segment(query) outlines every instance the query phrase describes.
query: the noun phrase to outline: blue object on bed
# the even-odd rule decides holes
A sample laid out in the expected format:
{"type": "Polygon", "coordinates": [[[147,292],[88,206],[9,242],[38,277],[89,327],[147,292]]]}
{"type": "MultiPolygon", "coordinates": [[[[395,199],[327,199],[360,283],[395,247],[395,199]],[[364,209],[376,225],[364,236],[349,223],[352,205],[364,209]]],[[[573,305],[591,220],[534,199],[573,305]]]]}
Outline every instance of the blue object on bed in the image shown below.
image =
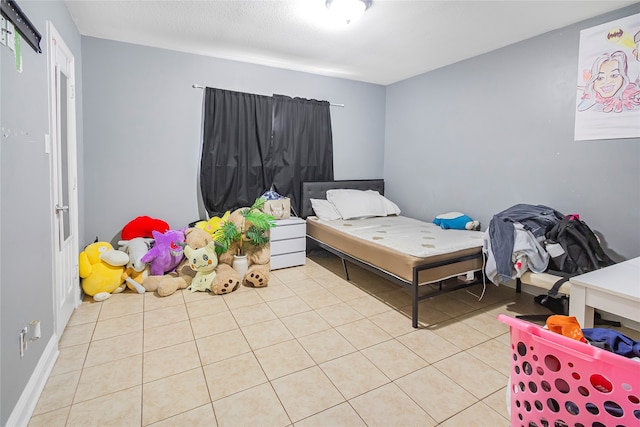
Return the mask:
{"type": "Polygon", "coordinates": [[[439,225],[443,229],[457,229],[462,230],[469,229],[473,229],[475,226],[474,222],[472,218],[466,215],[458,213],[452,213],[453,215],[448,214],[438,215],[433,221],[434,224],[439,225]],[[468,229],[467,224],[472,223],[468,229]]]}

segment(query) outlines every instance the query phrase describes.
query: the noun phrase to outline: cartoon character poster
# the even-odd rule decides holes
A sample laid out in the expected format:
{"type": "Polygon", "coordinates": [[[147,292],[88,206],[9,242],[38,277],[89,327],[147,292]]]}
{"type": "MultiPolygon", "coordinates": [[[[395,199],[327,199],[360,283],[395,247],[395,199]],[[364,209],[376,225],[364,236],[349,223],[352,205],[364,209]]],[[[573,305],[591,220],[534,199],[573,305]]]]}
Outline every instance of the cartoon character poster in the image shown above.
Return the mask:
{"type": "Polygon", "coordinates": [[[640,13],[581,31],[580,38],[575,127],[575,140],[590,140],[640,137],[640,13]]]}

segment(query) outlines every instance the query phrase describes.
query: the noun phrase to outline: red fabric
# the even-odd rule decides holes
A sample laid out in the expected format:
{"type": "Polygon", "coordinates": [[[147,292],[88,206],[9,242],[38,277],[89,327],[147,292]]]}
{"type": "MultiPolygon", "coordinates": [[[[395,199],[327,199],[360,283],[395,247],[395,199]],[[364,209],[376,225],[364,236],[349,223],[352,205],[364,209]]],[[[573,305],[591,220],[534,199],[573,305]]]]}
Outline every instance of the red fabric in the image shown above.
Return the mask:
{"type": "Polygon", "coordinates": [[[124,240],[130,240],[138,237],[153,238],[152,231],[157,231],[161,233],[164,233],[170,229],[169,225],[165,221],[147,216],[139,216],[124,226],[121,233],[121,238],[124,240]]]}

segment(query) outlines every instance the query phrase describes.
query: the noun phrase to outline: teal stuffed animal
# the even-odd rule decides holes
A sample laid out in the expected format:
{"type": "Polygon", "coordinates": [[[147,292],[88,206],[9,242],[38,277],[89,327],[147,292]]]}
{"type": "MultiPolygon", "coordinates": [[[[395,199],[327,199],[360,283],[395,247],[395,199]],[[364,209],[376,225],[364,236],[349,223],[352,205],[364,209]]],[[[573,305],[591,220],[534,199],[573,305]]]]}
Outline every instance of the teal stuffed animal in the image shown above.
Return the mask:
{"type": "Polygon", "coordinates": [[[434,224],[439,225],[443,229],[475,230],[477,230],[481,227],[479,221],[475,221],[470,217],[459,212],[450,212],[442,214],[435,217],[433,221],[434,224]]]}

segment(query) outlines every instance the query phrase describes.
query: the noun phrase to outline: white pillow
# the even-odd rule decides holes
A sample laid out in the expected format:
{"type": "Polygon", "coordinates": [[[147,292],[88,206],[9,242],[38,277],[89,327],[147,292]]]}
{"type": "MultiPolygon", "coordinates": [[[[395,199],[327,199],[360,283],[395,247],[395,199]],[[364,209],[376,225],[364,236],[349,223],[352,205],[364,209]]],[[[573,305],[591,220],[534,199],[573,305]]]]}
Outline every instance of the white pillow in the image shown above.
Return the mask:
{"type": "MultiPolygon", "coordinates": [[[[382,198],[386,209],[387,215],[399,215],[401,212],[400,208],[393,202],[385,197],[386,196],[379,195],[380,198],[382,198]]],[[[368,190],[371,191],[373,190],[368,190]]]]}
{"type": "Polygon", "coordinates": [[[347,219],[371,217],[380,217],[387,216],[387,208],[383,199],[377,191],[366,191],[350,189],[336,189],[326,191],[328,201],[332,203],[343,219],[347,219]]]}
{"type": "Polygon", "coordinates": [[[312,205],[313,210],[318,218],[325,220],[335,220],[342,219],[340,214],[332,203],[326,200],[322,199],[315,199],[311,198],[310,201],[312,205]]]}

